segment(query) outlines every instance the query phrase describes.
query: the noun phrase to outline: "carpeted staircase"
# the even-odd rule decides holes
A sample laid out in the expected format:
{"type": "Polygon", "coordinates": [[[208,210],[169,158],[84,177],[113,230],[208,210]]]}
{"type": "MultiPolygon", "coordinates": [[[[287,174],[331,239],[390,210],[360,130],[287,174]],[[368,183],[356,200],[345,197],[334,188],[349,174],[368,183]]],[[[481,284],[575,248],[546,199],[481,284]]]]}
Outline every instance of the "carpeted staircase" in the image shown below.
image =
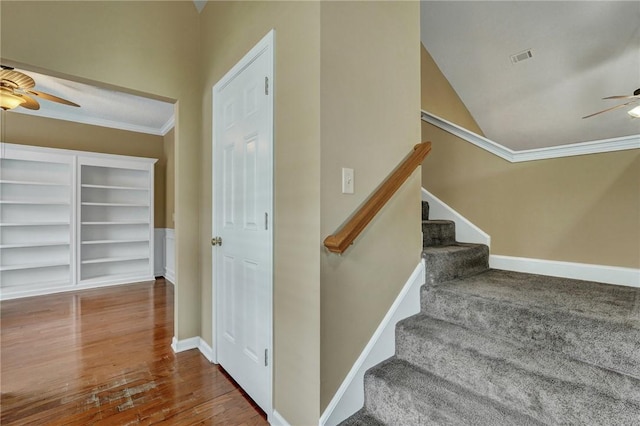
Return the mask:
{"type": "Polygon", "coordinates": [[[365,374],[365,403],[363,408],[340,424],[344,426],[368,425],[640,425],[640,289],[490,269],[488,265],[489,252],[487,246],[455,242],[455,225],[448,221],[428,220],[428,205],[423,204],[424,258],[426,262],[426,282],[421,291],[421,313],[398,323],[396,327],[396,355],[372,368],[365,374]]]}

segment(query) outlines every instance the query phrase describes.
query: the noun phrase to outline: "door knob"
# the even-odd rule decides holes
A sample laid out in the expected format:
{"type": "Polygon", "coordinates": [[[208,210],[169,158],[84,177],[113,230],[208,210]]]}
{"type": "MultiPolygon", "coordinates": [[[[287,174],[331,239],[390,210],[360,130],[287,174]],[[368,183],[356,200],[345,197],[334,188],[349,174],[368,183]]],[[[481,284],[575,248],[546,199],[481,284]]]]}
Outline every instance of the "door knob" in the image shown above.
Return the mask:
{"type": "Polygon", "coordinates": [[[211,239],[211,242],[212,246],[221,246],[222,244],[222,238],[220,237],[215,237],[211,239]]]}

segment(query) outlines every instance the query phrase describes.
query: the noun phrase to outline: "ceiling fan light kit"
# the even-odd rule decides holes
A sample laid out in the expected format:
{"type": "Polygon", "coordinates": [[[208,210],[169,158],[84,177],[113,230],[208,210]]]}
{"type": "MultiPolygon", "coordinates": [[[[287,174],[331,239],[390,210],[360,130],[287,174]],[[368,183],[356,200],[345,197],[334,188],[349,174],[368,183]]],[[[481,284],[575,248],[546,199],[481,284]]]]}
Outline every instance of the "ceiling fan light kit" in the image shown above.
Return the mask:
{"type": "Polygon", "coordinates": [[[636,118],[640,118],[640,106],[636,106],[636,107],[628,111],[628,113],[631,117],[636,118]]]}
{"type": "Polygon", "coordinates": [[[31,77],[10,67],[1,66],[0,75],[0,105],[3,110],[9,110],[19,106],[33,110],[37,110],[41,107],[34,97],[38,97],[43,99],[62,104],[72,106],[79,107],[79,105],[72,102],[44,92],[33,90],[36,83],[31,77]]]}
{"type": "Polygon", "coordinates": [[[25,103],[26,101],[25,99],[19,96],[12,93],[12,91],[4,87],[0,87],[0,106],[3,110],[7,110],[12,109],[25,103]]]}

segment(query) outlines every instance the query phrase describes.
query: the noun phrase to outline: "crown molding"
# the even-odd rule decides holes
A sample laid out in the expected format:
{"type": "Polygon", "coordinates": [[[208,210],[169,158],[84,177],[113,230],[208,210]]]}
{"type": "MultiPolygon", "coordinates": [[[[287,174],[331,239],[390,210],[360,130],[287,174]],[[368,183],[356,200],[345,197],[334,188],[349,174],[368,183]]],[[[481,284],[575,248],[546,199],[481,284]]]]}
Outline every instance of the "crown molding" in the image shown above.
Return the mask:
{"type": "Polygon", "coordinates": [[[111,128],[134,132],[149,134],[159,136],[163,136],[173,127],[175,119],[173,115],[161,128],[148,126],[135,125],[118,121],[107,120],[93,117],[84,117],[76,115],[56,113],[48,111],[46,112],[41,110],[37,113],[33,113],[28,110],[24,110],[18,111],[11,111],[11,113],[16,113],[74,122],[84,124],[111,128]]]}
{"type": "Polygon", "coordinates": [[[585,142],[541,148],[516,151],[510,149],[489,139],[461,127],[432,113],[422,110],[421,115],[422,120],[477,146],[512,163],[531,161],[608,152],[635,149],[640,149],[640,134],[623,137],[585,142]]]}

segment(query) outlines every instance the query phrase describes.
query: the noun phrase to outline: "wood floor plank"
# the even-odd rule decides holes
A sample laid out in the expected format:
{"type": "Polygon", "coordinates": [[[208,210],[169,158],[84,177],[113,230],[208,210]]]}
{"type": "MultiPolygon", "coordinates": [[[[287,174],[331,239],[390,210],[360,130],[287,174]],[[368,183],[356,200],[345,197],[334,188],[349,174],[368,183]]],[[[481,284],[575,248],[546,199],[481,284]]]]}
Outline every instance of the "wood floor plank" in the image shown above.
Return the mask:
{"type": "Polygon", "coordinates": [[[196,350],[174,354],[170,346],[173,333],[173,285],[160,279],[150,282],[5,301],[0,303],[0,424],[4,425],[215,425],[248,426],[267,425],[266,416],[255,404],[219,366],[211,364],[196,350]]]}

